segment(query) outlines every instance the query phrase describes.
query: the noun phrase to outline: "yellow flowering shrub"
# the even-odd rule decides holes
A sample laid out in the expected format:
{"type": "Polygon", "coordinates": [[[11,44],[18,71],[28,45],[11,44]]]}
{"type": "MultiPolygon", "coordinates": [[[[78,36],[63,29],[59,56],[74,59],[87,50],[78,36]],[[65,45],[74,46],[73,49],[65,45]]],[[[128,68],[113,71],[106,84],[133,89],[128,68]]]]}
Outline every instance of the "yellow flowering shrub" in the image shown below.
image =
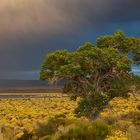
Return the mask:
{"type": "Polygon", "coordinates": [[[140,137],[138,128],[139,130],[138,124],[139,126],[139,121],[140,115],[139,117],[140,112],[139,107],[140,103],[139,96],[137,96],[138,100],[135,100],[132,95],[128,99],[119,97],[115,98],[109,102],[108,106],[100,113],[100,118],[104,120],[114,128],[112,134],[105,139],[108,140],[139,140],[140,137]],[[133,132],[132,130],[133,127],[133,132]],[[134,137],[135,134],[135,139],[134,137]]]}
{"type": "Polygon", "coordinates": [[[103,110],[100,114],[101,117],[105,117],[113,115],[120,117],[118,116],[124,115],[128,113],[133,111],[137,111],[138,110],[137,107],[138,103],[139,105],[139,101],[132,100],[131,98],[127,99],[125,99],[121,97],[116,97],[118,98],[115,98],[109,102],[109,104],[107,108],[103,110]]]}
{"type": "MultiPolygon", "coordinates": [[[[79,118],[78,120],[73,113],[75,109],[78,105],[79,100],[81,99],[79,97],[77,101],[72,101],[67,97],[63,98],[45,98],[23,99],[1,99],[0,102],[0,140],[15,140],[20,137],[25,133],[23,133],[26,129],[29,134],[33,132],[39,122],[40,123],[44,124],[51,118],[64,118],[68,120],[73,120],[73,119],[77,120],[82,123],[83,122],[87,120],[88,122],[88,119],[84,117],[79,118]]],[[[119,97],[115,98],[109,102],[108,106],[99,114],[99,119],[108,123],[111,129],[111,132],[105,140],[139,140],[140,136],[138,129],[139,129],[140,107],[140,100],[135,100],[131,97],[127,99],[119,97]]],[[[60,131],[64,129],[64,128],[59,127],[60,131]]]]}
{"type": "Polygon", "coordinates": [[[56,117],[61,117],[70,119],[74,119],[75,117],[73,113],[77,105],[77,102],[73,101],[72,101],[68,98],[37,98],[33,99],[1,99],[0,102],[0,128],[2,128],[8,125],[9,126],[14,128],[14,132],[17,136],[21,135],[23,130],[27,128],[30,132],[34,128],[37,122],[46,122],[49,118],[56,117]]]}
{"type": "Polygon", "coordinates": [[[128,140],[127,136],[126,135],[123,131],[118,130],[113,132],[112,131],[113,135],[107,137],[105,140],[128,140]]]}

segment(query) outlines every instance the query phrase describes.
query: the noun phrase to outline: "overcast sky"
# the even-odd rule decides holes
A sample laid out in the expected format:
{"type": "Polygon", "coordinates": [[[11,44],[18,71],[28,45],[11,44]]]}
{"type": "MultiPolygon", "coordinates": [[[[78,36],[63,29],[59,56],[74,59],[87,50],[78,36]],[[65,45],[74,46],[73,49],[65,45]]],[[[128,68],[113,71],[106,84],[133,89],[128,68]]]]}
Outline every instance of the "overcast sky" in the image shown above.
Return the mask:
{"type": "MultiPolygon", "coordinates": [[[[45,56],[47,53],[52,52],[58,49],[67,49],[71,51],[75,50],[76,48],[84,43],[89,41],[94,43],[97,37],[107,34],[111,34],[118,29],[124,30],[127,35],[133,36],[140,37],[140,0],[0,0],[0,79],[38,79],[38,72],[45,56]]],[[[138,68],[136,72],[140,71],[138,68]]]]}

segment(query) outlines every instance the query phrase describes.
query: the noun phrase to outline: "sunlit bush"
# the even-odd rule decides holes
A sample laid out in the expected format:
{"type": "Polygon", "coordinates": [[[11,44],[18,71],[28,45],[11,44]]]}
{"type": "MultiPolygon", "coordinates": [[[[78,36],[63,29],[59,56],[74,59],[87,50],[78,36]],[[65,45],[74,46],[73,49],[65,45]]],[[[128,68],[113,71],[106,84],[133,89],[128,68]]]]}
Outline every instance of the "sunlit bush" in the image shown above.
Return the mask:
{"type": "Polygon", "coordinates": [[[98,121],[96,122],[94,122],[89,124],[85,124],[81,122],[79,124],[75,124],[72,128],[69,128],[69,130],[63,134],[61,134],[58,138],[58,140],[73,140],[71,139],[79,140],[77,139],[82,140],[104,140],[107,136],[109,133],[109,128],[105,123],[98,121]]]}
{"type": "MultiPolygon", "coordinates": [[[[49,120],[48,121],[48,122],[44,124],[40,124],[37,129],[34,130],[34,139],[35,137],[38,138],[40,140],[74,140],[72,139],[79,140],[104,140],[110,132],[110,129],[108,125],[101,121],[92,122],[85,120],[71,120],[54,118],[49,120]]],[[[31,134],[26,132],[26,133],[23,134],[19,140],[24,140],[25,136],[26,136],[27,140],[29,140],[27,139],[33,140],[33,138],[29,138],[29,134],[31,134]],[[27,137],[28,135],[28,139],[27,137]]]]}

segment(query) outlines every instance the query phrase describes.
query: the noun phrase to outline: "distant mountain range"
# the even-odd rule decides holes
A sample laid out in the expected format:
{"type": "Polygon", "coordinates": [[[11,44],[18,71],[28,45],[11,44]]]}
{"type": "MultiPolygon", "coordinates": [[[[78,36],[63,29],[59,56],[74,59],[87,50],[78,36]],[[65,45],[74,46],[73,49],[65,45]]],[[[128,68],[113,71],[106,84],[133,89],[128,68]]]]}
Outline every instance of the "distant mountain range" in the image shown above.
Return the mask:
{"type": "Polygon", "coordinates": [[[57,84],[57,86],[50,84],[46,81],[34,80],[0,80],[0,89],[49,89],[53,88],[62,87],[64,84],[64,82],[62,81],[57,84]]]}
{"type": "MultiPolygon", "coordinates": [[[[51,89],[63,87],[64,83],[64,81],[62,81],[58,82],[57,86],[50,84],[46,81],[36,80],[0,80],[0,90],[3,89],[51,89]]],[[[132,73],[134,73],[136,75],[140,76],[140,66],[135,66],[135,64],[132,68],[132,73]]]]}

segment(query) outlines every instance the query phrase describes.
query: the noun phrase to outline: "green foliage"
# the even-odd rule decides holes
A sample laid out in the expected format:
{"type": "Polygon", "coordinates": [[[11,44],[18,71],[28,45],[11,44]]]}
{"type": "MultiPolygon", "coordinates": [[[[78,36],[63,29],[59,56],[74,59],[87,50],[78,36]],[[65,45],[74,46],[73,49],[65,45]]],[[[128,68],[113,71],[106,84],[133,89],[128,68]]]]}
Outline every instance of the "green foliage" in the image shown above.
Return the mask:
{"type": "Polygon", "coordinates": [[[121,53],[127,54],[132,53],[135,55],[136,55],[140,54],[140,40],[139,38],[131,37],[127,37],[124,33],[123,31],[119,30],[118,31],[113,34],[114,35],[107,36],[103,36],[101,37],[96,40],[96,46],[100,48],[114,48],[118,49],[121,53]]]}
{"type": "Polygon", "coordinates": [[[108,85],[110,85],[109,89],[107,93],[108,97],[111,99],[115,97],[128,97],[129,86],[130,86],[128,83],[129,79],[130,81],[129,77],[128,78],[127,76],[123,78],[122,76],[122,79],[117,79],[119,78],[113,79],[115,78],[111,78],[107,81],[108,83],[108,85]]]}
{"type": "Polygon", "coordinates": [[[130,81],[128,85],[128,83],[131,69],[131,65],[134,63],[138,63],[140,59],[140,39],[132,37],[127,37],[122,31],[118,31],[112,35],[108,36],[103,36],[97,39],[96,46],[88,42],[79,48],[74,52],[70,52],[63,50],[57,51],[48,55],[45,60],[41,68],[40,75],[40,79],[44,80],[48,80],[52,82],[56,82],[59,80],[64,79],[67,81],[64,87],[64,92],[71,93],[75,95],[75,97],[79,96],[85,98],[79,105],[79,107],[76,112],[78,113],[81,112],[85,116],[89,115],[90,112],[96,107],[98,111],[101,110],[102,106],[106,104],[106,99],[102,99],[108,95],[108,99],[112,99],[112,98],[120,96],[127,97],[128,90],[130,85],[130,81]],[[102,98],[98,98],[98,102],[96,96],[101,96],[101,93],[107,94],[102,98]],[[98,93],[97,95],[91,98],[90,93],[98,93]],[[129,57],[130,53],[133,57],[130,59],[129,57]],[[99,106],[94,104],[94,102],[100,105],[99,106]],[[84,114],[81,110],[85,110],[84,114]]]}
{"type": "Polygon", "coordinates": [[[25,129],[23,133],[25,133],[19,138],[16,139],[18,140],[31,140],[33,136],[33,133],[26,130],[25,129]]]}
{"type": "Polygon", "coordinates": [[[52,119],[51,119],[46,123],[43,124],[38,127],[38,129],[34,129],[33,132],[34,132],[33,135],[30,136],[28,131],[27,131],[17,140],[32,140],[36,139],[43,140],[69,140],[74,139],[79,140],[77,139],[84,140],[104,140],[110,132],[110,129],[108,125],[101,121],[98,121],[90,122],[87,120],[70,120],[54,118],[52,119]],[[45,130],[44,128],[45,125],[45,130]]]}
{"type": "Polygon", "coordinates": [[[88,94],[89,90],[88,91],[89,86],[93,86],[91,87],[98,92],[104,90],[102,89],[106,87],[105,81],[106,81],[112,77],[117,78],[115,77],[120,77],[131,70],[131,62],[126,55],[122,56],[117,49],[111,48],[113,49],[103,48],[101,49],[96,47],[90,46],[86,44],[85,45],[81,47],[75,52],[69,53],[65,51],[58,51],[49,55],[48,56],[45,62],[42,67],[41,72],[41,76],[40,78],[44,80],[45,79],[52,81],[58,80],[62,78],[67,80],[68,81],[66,87],[67,88],[68,86],[68,88],[67,92],[71,92],[77,94],[81,96],[84,96],[88,94]],[[45,75],[47,76],[42,76],[45,75]]]}
{"type": "Polygon", "coordinates": [[[82,116],[89,116],[91,113],[93,109],[92,103],[90,102],[89,101],[87,98],[84,98],[79,104],[79,106],[75,109],[75,113],[78,115],[75,115],[79,117],[82,116]]]}
{"type": "Polygon", "coordinates": [[[48,122],[44,124],[43,123],[39,123],[36,130],[34,131],[36,131],[36,135],[39,137],[42,137],[47,135],[49,137],[57,131],[59,126],[61,125],[65,125],[65,123],[66,123],[64,119],[57,118],[53,118],[49,120],[48,121],[48,122]]]}
{"type": "Polygon", "coordinates": [[[128,50],[127,47],[129,48],[127,42],[126,44],[125,39],[126,39],[124,33],[122,31],[118,31],[113,35],[107,36],[103,36],[97,39],[96,42],[97,47],[102,48],[118,48],[118,49],[123,51],[124,52],[128,50]]]}
{"type": "Polygon", "coordinates": [[[65,133],[59,136],[57,140],[69,140],[74,139],[79,140],[77,139],[82,140],[104,140],[107,136],[109,133],[109,127],[107,125],[100,121],[95,121],[97,122],[91,122],[93,123],[86,125],[88,124],[79,123],[81,124],[76,124],[76,126],[71,128],[65,133]]]}
{"type": "Polygon", "coordinates": [[[68,51],[65,50],[61,51],[56,51],[54,55],[54,53],[50,54],[49,53],[45,60],[42,66],[40,74],[40,78],[43,80],[50,79],[51,77],[51,80],[58,80],[59,78],[59,74],[57,70],[63,65],[67,64],[69,53],[68,51]]]}
{"type": "Polygon", "coordinates": [[[105,106],[106,104],[107,106],[108,99],[107,97],[99,93],[95,93],[97,94],[92,95],[89,97],[83,98],[81,102],[80,101],[79,105],[75,110],[76,116],[81,117],[79,116],[84,116],[88,117],[89,116],[93,119],[95,119],[97,116],[100,110],[101,111],[105,106]]]}

